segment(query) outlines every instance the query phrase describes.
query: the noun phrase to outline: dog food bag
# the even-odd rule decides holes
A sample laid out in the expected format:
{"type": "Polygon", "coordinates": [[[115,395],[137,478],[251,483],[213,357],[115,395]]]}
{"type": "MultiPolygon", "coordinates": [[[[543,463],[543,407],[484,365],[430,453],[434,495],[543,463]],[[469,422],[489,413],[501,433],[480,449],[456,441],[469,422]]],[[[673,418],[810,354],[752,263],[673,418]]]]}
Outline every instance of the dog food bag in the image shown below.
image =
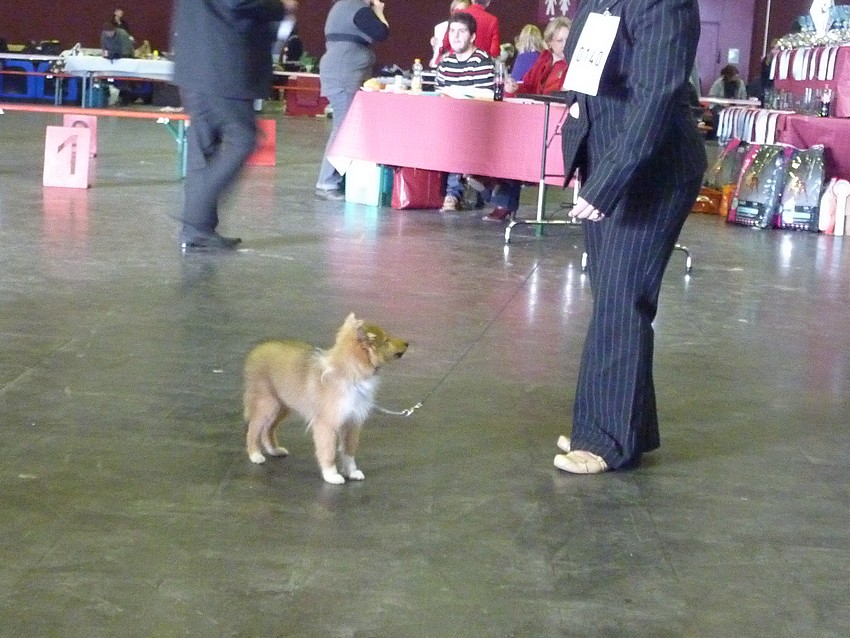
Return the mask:
{"type": "Polygon", "coordinates": [[[705,186],[716,189],[722,190],[724,186],[737,183],[748,146],[738,138],[733,138],[721,149],[715,162],[706,175],[705,186]]]}
{"type": "Polygon", "coordinates": [[[750,146],[744,159],[742,170],[727,219],[731,223],[762,228],[771,227],[778,209],[786,174],[786,167],[793,151],[793,147],[781,145],[754,145],[750,146]]]}
{"type": "Polygon", "coordinates": [[[805,150],[794,150],[789,161],[786,178],[782,194],[779,214],[776,218],[776,225],[780,228],[818,232],[819,220],[819,206],[825,178],[824,157],[824,145],[817,145],[805,150]]]}

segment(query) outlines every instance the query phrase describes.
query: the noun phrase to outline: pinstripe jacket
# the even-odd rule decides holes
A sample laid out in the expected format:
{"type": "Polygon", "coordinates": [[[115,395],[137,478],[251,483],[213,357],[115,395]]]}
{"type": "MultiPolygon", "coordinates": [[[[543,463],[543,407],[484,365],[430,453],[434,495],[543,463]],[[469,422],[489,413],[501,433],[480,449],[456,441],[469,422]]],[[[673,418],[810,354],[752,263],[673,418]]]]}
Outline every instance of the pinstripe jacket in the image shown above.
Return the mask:
{"type": "Polygon", "coordinates": [[[566,59],[570,60],[583,26],[591,12],[603,13],[606,9],[613,15],[620,16],[619,30],[603,72],[597,97],[569,91],[566,96],[567,105],[577,104],[578,118],[570,116],[563,129],[564,166],[569,177],[578,169],[583,180],[581,196],[607,215],[613,213],[627,193],[648,189],[672,189],[702,175],[707,167],[704,146],[688,107],[687,81],[694,62],[700,30],[700,20],[697,0],[583,0],[572,28],[565,52],[566,59]]]}

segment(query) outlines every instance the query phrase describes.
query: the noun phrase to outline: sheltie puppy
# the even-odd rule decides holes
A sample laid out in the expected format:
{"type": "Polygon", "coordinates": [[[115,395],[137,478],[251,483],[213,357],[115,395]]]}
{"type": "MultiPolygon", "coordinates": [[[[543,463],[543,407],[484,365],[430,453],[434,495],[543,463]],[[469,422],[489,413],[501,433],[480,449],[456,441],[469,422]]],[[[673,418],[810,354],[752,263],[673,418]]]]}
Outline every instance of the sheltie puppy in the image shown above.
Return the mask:
{"type": "Polygon", "coordinates": [[[364,474],[356,466],[355,459],[360,431],[374,404],[374,395],[378,385],[377,373],[382,365],[403,355],[409,344],[388,334],[378,326],[364,323],[351,313],[337,332],[335,344],[325,351],[303,342],[276,340],[263,342],[251,350],[246,358],[244,372],[244,419],[247,426],[246,449],[251,461],[259,464],[265,461],[264,453],[273,456],[285,456],[289,452],[277,443],[276,427],[292,410],[303,416],[312,431],[317,459],[324,480],[333,484],[342,484],[346,480],[364,480],[364,474]]]}

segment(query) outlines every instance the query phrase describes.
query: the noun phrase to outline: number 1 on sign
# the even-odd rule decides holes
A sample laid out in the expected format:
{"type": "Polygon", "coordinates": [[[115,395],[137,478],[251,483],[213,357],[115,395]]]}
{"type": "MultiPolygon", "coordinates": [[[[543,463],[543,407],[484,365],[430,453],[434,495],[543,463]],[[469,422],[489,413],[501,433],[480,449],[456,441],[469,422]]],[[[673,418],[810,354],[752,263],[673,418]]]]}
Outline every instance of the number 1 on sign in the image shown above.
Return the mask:
{"type": "Polygon", "coordinates": [[[69,143],[71,148],[70,162],[69,175],[73,176],[75,174],[78,140],[78,136],[75,134],[69,137],[58,146],[57,153],[60,155],[69,143]]]}

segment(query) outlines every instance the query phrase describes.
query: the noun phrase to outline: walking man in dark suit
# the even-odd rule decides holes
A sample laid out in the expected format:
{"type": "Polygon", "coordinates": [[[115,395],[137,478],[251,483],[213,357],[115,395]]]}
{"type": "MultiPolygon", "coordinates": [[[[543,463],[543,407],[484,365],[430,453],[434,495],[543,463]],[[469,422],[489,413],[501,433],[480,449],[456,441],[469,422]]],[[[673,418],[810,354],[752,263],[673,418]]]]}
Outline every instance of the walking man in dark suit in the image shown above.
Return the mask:
{"type": "Polygon", "coordinates": [[[570,115],[563,129],[564,163],[568,177],[577,170],[583,184],[571,215],[583,223],[594,304],[578,377],[571,435],[559,437],[555,467],[571,473],[592,474],[631,466],[660,444],[652,371],[654,338],[652,323],[656,314],[662,277],[681,229],[697,195],[706,165],[704,147],[688,108],[688,78],[694,62],[701,24],[697,0],[582,0],[567,46],[566,59],[571,60],[565,85],[570,115]]]}
{"type": "Polygon", "coordinates": [[[297,8],[297,0],[176,0],[173,23],[173,48],[175,56],[175,83],[181,88],[181,99],[192,123],[188,129],[188,161],[182,222],[181,245],[184,250],[233,250],[242,239],[224,237],[216,232],[221,197],[236,179],[245,161],[255,148],[256,128],[253,100],[267,97],[272,79],[271,47],[276,30],[272,25],[297,8]]]}

